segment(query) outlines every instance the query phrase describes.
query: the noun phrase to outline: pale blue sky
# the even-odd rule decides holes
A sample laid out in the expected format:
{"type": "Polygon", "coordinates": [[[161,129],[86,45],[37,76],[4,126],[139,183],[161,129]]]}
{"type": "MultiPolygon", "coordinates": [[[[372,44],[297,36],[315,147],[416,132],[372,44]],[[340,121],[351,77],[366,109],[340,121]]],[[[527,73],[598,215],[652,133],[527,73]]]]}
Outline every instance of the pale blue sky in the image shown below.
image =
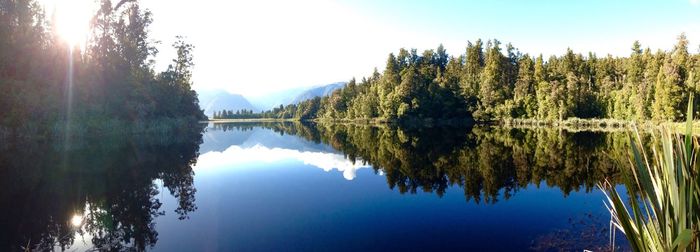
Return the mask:
{"type": "Polygon", "coordinates": [[[143,4],[153,11],[155,21],[151,29],[154,39],[163,41],[159,59],[161,68],[172,56],[172,51],[167,48],[175,35],[186,35],[195,46],[195,89],[220,88],[250,96],[257,96],[280,89],[336,82],[370,74],[374,66],[382,70],[388,54],[402,47],[424,49],[435,48],[442,42],[452,55],[462,54],[467,40],[496,38],[505,43],[510,42],[523,52],[533,54],[561,54],[568,46],[578,53],[592,51],[600,55],[627,55],[634,40],[640,40],[644,47],[671,49],[680,32],[686,32],[691,42],[692,52],[697,52],[700,39],[700,7],[696,0],[639,1],[565,0],[439,1],[397,0],[391,1],[363,0],[343,0],[329,1],[311,0],[291,1],[281,0],[235,1],[143,0],[143,4]]]}

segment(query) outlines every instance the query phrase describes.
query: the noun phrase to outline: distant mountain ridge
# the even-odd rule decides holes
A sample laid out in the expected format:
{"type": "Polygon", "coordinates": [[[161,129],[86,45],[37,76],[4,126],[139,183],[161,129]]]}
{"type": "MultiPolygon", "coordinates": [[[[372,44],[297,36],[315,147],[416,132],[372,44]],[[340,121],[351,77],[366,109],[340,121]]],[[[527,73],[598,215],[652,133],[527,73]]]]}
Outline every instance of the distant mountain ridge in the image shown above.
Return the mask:
{"type": "Polygon", "coordinates": [[[294,98],[290,104],[294,104],[317,97],[321,97],[330,95],[335,90],[343,88],[347,83],[345,82],[337,82],[313,88],[312,88],[298,95],[294,98]]]}
{"type": "Polygon", "coordinates": [[[259,97],[251,97],[247,98],[239,94],[230,93],[224,90],[198,90],[199,103],[200,107],[205,110],[205,115],[212,116],[215,111],[227,110],[231,110],[235,111],[244,109],[258,112],[271,109],[282,105],[295,104],[306,100],[330,95],[334,91],[344,87],[348,83],[344,82],[336,82],[331,84],[309,87],[305,87],[289,89],[275,92],[259,97]]]}
{"type": "Polygon", "coordinates": [[[268,110],[282,105],[295,104],[305,100],[311,99],[315,97],[329,95],[334,91],[345,86],[347,82],[336,82],[330,84],[307,87],[289,89],[275,92],[259,97],[252,97],[248,98],[254,106],[262,110],[268,110]]]}
{"type": "Polygon", "coordinates": [[[295,97],[307,90],[307,88],[293,88],[284,90],[276,91],[260,96],[248,97],[249,101],[256,107],[262,110],[267,110],[271,109],[280,105],[285,105],[290,104],[295,97]]]}
{"type": "Polygon", "coordinates": [[[260,111],[247,99],[239,94],[232,94],[226,91],[222,90],[209,90],[205,91],[199,91],[199,102],[200,108],[204,109],[204,113],[208,116],[212,116],[215,111],[228,110],[232,110],[234,111],[246,109],[247,110],[260,111]]]}

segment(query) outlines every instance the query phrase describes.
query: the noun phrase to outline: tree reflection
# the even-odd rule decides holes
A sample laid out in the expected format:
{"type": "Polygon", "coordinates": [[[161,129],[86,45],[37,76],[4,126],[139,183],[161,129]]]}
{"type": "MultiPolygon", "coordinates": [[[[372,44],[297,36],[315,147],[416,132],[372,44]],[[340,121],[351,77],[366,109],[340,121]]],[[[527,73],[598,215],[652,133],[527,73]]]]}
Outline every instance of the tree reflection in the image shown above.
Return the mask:
{"type": "MultiPolygon", "coordinates": [[[[10,139],[0,144],[0,207],[6,211],[0,217],[0,250],[19,250],[28,246],[34,250],[66,249],[73,248],[85,238],[97,250],[142,250],[154,246],[158,239],[154,219],[165,213],[157,196],[164,187],[177,199],[178,205],[174,212],[180,219],[186,219],[191,212],[196,210],[192,165],[196,162],[202,137],[200,128],[182,131],[176,138],[168,136],[109,137],[76,141],[67,148],[63,143],[10,139]],[[81,218],[77,226],[70,220],[75,216],[81,218]]],[[[316,143],[324,143],[343,153],[349,161],[371,165],[376,173],[383,174],[389,187],[403,193],[430,192],[442,197],[450,186],[462,188],[466,201],[489,204],[508,199],[527,186],[557,187],[565,195],[575,191],[592,191],[598,182],[606,178],[617,180],[619,163],[628,161],[626,133],[569,132],[549,129],[515,129],[463,126],[401,127],[386,125],[324,124],[272,123],[215,124],[211,130],[247,131],[260,126],[282,134],[295,135],[316,143]]]]}
{"type": "Polygon", "coordinates": [[[166,213],[161,209],[162,203],[155,197],[161,190],[159,181],[179,202],[176,212],[180,219],[187,218],[188,214],[196,209],[192,166],[196,161],[202,137],[202,124],[181,131],[177,138],[135,136],[127,138],[116,136],[93,139],[77,139],[69,148],[62,142],[14,139],[0,144],[0,207],[6,211],[0,216],[0,250],[13,251],[25,248],[36,250],[67,249],[77,243],[78,235],[89,238],[88,243],[97,250],[121,251],[126,250],[141,250],[154,246],[158,239],[154,219],[166,213]]]}
{"type": "MultiPolygon", "coordinates": [[[[348,159],[354,162],[361,160],[385,175],[389,187],[403,193],[432,192],[439,196],[443,195],[449,186],[458,186],[462,188],[467,201],[494,203],[501,199],[509,199],[519,190],[529,185],[554,187],[559,188],[565,196],[574,191],[590,191],[596,188],[596,183],[606,178],[616,181],[618,174],[616,166],[627,160],[626,133],[570,132],[552,129],[518,129],[460,126],[407,128],[392,126],[374,126],[346,124],[261,123],[257,125],[283,133],[296,135],[312,141],[325,143],[344,153],[348,159]]],[[[233,125],[219,127],[241,127],[233,125]]]]}

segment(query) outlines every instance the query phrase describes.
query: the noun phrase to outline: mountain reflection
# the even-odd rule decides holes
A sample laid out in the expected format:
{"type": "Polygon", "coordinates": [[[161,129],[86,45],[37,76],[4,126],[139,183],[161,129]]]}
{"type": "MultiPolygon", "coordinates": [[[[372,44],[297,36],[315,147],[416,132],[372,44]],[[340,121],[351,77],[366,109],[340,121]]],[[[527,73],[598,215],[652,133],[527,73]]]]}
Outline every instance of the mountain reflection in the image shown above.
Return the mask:
{"type": "Polygon", "coordinates": [[[284,160],[296,160],[308,165],[319,168],[327,172],[337,170],[343,173],[343,177],[348,180],[353,180],[356,176],[357,169],[367,168],[371,167],[354,161],[354,163],[346,159],[343,155],[332,153],[305,151],[300,151],[293,149],[273,148],[269,148],[262,145],[255,145],[248,148],[244,148],[235,145],[230,147],[222,152],[210,152],[203,154],[199,157],[198,164],[194,169],[196,170],[208,169],[225,168],[237,164],[245,164],[251,162],[276,162],[284,160]]]}
{"type": "MultiPolygon", "coordinates": [[[[550,129],[513,129],[482,127],[471,128],[467,126],[404,128],[389,126],[373,126],[349,124],[253,123],[239,124],[218,124],[213,127],[218,130],[247,131],[259,126],[270,129],[282,135],[286,134],[298,136],[310,142],[325,144],[342,153],[349,163],[361,167],[369,165],[378,173],[384,174],[390,189],[397,188],[400,193],[431,192],[441,197],[449,186],[457,186],[462,188],[467,201],[495,203],[500,199],[509,199],[519,190],[531,184],[559,188],[565,196],[574,191],[592,191],[597,183],[607,178],[617,180],[617,166],[627,160],[626,133],[572,132],[550,129]]],[[[249,154],[235,155],[242,158],[249,154]]],[[[348,163],[341,167],[351,167],[348,163]]]]}
{"type": "Polygon", "coordinates": [[[160,185],[168,190],[179,202],[175,214],[182,219],[197,208],[195,204],[192,166],[196,161],[201,138],[202,126],[197,126],[180,134],[178,138],[144,136],[83,139],[74,141],[68,149],[62,142],[11,139],[0,144],[0,206],[3,210],[0,220],[0,251],[30,250],[77,249],[82,250],[93,249],[103,251],[142,250],[154,246],[158,239],[154,218],[166,213],[160,209],[162,204],[155,196],[159,194],[160,185]]]}

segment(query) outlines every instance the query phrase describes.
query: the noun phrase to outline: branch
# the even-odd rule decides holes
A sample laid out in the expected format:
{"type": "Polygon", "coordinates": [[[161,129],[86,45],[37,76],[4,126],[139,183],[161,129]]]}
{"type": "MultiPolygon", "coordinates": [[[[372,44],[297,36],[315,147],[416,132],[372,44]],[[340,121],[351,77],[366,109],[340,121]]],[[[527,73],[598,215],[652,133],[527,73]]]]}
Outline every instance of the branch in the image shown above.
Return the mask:
{"type": "Polygon", "coordinates": [[[113,11],[115,11],[119,9],[122,5],[128,2],[132,2],[136,0],[121,0],[113,9],[113,11]]]}

